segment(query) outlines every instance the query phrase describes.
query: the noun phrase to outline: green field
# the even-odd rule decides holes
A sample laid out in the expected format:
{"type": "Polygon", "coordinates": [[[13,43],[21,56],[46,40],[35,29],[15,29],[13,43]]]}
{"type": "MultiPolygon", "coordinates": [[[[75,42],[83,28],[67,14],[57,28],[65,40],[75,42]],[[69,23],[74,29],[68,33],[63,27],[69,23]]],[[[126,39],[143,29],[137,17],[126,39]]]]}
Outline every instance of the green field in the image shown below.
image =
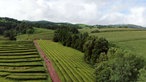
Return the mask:
{"type": "Polygon", "coordinates": [[[68,47],[66,47],[58,43],[53,42],[48,40],[39,40],[36,42],[38,42],[40,46],[46,54],[51,61],[52,61],[55,68],[62,82],[94,82],[95,78],[93,72],[94,74],[94,69],[83,60],[83,56],[84,54],[79,51],[76,50],[68,47]]]}
{"type": "MultiPolygon", "coordinates": [[[[137,55],[142,56],[145,58],[146,58],[146,54],[145,56],[146,52],[145,50],[146,48],[146,44],[145,46],[146,42],[146,31],[144,30],[140,31],[141,29],[128,28],[105,28],[105,29],[103,28],[102,30],[107,30],[110,32],[105,31],[107,32],[94,33],[90,33],[89,31],[91,31],[91,29],[87,28],[86,30],[84,29],[79,30],[82,32],[85,31],[83,32],[89,32],[89,33],[92,37],[92,35],[100,37],[104,37],[105,38],[109,41],[117,45],[117,46],[132,52],[132,53],[136,53],[137,55]],[[123,29],[123,31],[116,31],[119,29],[119,30],[123,29]],[[113,30],[117,30],[115,31],[109,31],[110,29],[113,30]]],[[[94,28],[92,29],[96,29],[98,28],[94,28]]]]}
{"type": "Polygon", "coordinates": [[[144,31],[145,30],[146,32],[146,29],[138,28],[99,28],[101,29],[97,28],[83,28],[78,30],[83,33],[86,32],[91,33],[92,31],[99,30],[101,32],[114,32],[119,31],[117,32],[121,31],[123,32],[124,31],[144,31]]]}
{"type": "Polygon", "coordinates": [[[34,42],[28,41],[22,41],[18,42],[14,41],[0,41],[0,82],[50,82],[51,80],[48,73],[47,74],[47,70],[44,66],[44,62],[43,60],[38,53],[33,43],[34,42]]]}
{"type": "Polygon", "coordinates": [[[54,30],[45,29],[41,28],[34,28],[34,30],[35,30],[33,34],[25,34],[19,35],[15,38],[17,38],[17,41],[24,41],[28,40],[31,41],[35,39],[40,40],[38,39],[48,40],[52,40],[52,39],[54,35],[54,30]]]}
{"type": "Polygon", "coordinates": [[[94,35],[100,37],[105,37],[107,40],[115,42],[126,41],[133,40],[131,41],[137,40],[141,40],[146,39],[146,31],[123,31],[121,32],[108,32],[96,33],[92,33],[89,35],[94,35]]]}

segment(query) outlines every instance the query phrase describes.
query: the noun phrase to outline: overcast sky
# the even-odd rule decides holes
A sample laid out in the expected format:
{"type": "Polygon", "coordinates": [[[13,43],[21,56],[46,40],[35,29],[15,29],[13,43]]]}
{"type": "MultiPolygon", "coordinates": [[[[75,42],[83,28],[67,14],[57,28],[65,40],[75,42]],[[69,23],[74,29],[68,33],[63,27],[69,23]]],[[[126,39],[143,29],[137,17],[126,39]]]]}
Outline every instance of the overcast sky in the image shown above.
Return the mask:
{"type": "Polygon", "coordinates": [[[32,21],[41,20],[45,20],[57,22],[66,22],[75,23],[94,24],[134,24],[139,25],[146,26],[146,0],[0,0],[0,17],[8,17],[15,18],[19,20],[34,20],[32,21]]]}

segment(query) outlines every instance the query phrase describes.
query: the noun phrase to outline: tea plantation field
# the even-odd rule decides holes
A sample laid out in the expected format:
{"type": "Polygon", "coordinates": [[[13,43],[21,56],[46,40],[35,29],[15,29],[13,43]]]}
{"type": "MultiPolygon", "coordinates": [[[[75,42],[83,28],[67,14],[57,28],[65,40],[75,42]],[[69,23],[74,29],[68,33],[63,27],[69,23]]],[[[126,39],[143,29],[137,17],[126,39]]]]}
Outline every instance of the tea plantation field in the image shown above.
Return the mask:
{"type": "Polygon", "coordinates": [[[53,63],[54,67],[56,70],[61,80],[61,82],[95,82],[94,71],[94,70],[89,64],[85,63],[84,59],[83,61],[84,54],[81,52],[71,48],[67,47],[64,46],[58,43],[53,42],[48,40],[39,40],[37,41],[40,46],[47,56],[53,63]]]}
{"type": "Polygon", "coordinates": [[[33,43],[34,42],[26,41],[19,41],[21,42],[13,41],[0,41],[0,82],[51,82],[51,80],[48,73],[47,73],[43,60],[38,53],[33,43]]]}

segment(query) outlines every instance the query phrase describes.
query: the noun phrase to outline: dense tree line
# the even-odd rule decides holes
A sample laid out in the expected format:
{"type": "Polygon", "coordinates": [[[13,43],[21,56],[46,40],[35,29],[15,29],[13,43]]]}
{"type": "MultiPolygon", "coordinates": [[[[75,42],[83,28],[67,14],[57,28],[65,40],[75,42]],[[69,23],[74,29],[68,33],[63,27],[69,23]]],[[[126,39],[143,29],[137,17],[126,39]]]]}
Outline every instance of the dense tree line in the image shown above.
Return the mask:
{"type": "Polygon", "coordinates": [[[55,30],[62,27],[66,26],[67,27],[75,27],[79,29],[80,28],[82,28],[78,25],[77,25],[69,23],[57,23],[46,21],[24,21],[27,22],[29,24],[30,24],[35,27],[42,28],[50,29],[55,30]]]}
{"type": "Polygon", "coordinates": [[[62,27],[55,31],[54,38],[53,40],[56,42],[61,42],[64,46],[68,46],[76,49],[81,51],[85,53],[84,60],[88,63],[92,64],[93,66],[97,61],[98,59],[100,54],[103,53],[105,53],[106,54],[109,48],[109,44],[107,40],[103,38],[93,37],[95,36],[89,36],[88,33],[79,33],[77,29],[72,27],[71,28],[69,27],[62,27]]]}
{"type": "Polygon", "coordinates": [[[16,39],[16,35],[21,34],[28,34],[29,33],[30,34],[34,32],[33,26],[32,25],[25,22],[16,20],[11,18],[0,18],[0,34],[6,36],[4,37],[9,37],[10,40],[15,40],[16,39]]]}
{"type": "Polygon", "coordinates": [[[41,28],[45,28],[55,30],[61,28],[68,27],[72,27],[81,28],[77,25],[76,25],[68,23],[57,23],[46,21],[19,21],[15,19],[5,17],[1,17],[0,20],[0,35],[3,35],[12,39],[10,35],[8,34],[15,33],[11,35],[13,35],[13,39],[14,37],[15,39],[16,35],[23,34],[32,34],[34,31],[33,27],[41,28]]]}

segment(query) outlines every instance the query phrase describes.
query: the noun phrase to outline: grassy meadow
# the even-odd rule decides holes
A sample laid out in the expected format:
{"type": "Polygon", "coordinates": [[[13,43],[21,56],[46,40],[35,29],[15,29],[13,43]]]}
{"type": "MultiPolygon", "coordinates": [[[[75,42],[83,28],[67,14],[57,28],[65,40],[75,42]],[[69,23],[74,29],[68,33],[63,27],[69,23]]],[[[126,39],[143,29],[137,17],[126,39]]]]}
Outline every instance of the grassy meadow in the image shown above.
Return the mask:
{"type": "Polygon", "coordinates": [[[99,28],[91,28],[93,29],[87,28],[83,28],[85,29],[80,29],[81,32],[87,32],[91,35],[97,36],[99,37],[103,37],[107,39],[108,41],[112,42],[117,45],[117,46],[132,52],[133,53],[134,53],[145,58],[146,58],[146,54],[145,56],[146,52],[145,50],[146,48],[146,30],[131,28],[107,28],[99,29],[102,32],[96,33],[92,33],[90,32],[96,29],[97,29],[99,28]],[[111,30],[113,31],[108,31],[111,30]],[[118,31],[119,30],[121,31],[118,31]]]}
{"type": "Polygon", "coordinates": [[[34,28],[34,33],[32,34],[25,34],[19,35],[15,38],[17,38],[17,41],[31,41],[35,39],[39,39],[48,40],[52,40],[52,39],[54,35],[54,30],[50,30],[42,28],[34,28]]]}
{"type": "Polygon", "coordinates": [[[40,40],[36,41],[38,42],[40,46],[51,61],[52,61],[55,68],[61,80],[61,82],[95,82],[94,80],[95,78],[93,72],[94,74],[94,69],[83,60],[83,55],[85,55],[81,52],[77,50],[67,47],[63,46],[62,44],[53,42],[49,40],[40,40]]]}
{"type": "Polygon", "coordinates": [[[139,28],[141,29],[137,28],[83,28],[78,30],[83,33],[86,32],[90,33],[95,30],[99,30],[101,32],[114,32],[119,31],[117,32],[122,31],[142,31],[146,29],[139,28]]]}

